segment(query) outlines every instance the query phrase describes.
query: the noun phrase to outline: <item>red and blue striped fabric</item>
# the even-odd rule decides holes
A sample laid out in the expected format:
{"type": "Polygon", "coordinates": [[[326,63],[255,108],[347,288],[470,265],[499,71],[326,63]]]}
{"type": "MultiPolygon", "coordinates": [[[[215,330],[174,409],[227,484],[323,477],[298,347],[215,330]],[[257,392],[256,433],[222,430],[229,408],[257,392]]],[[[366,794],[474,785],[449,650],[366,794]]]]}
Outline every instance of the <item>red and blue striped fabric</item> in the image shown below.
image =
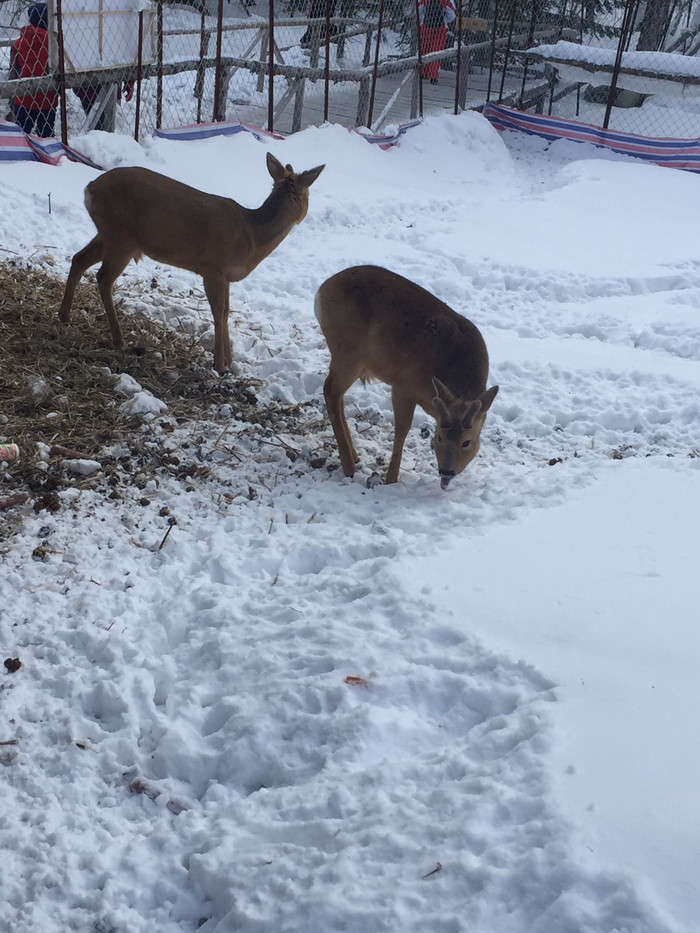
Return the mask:
{"type": "Polygon", "coordinates": [[[483,114],[497,130],[515,130],[542,137],[551,141],[562,139],[588,143],[620,153],[650,161],[662,166],[673,167],[700,173],[700,139],[657,138],[597,127],[593,125],[553,116],[522,112],[502,105],[487,103],[482,110],[483,114]]]}
{"type": "MultiPolygon", "coordinates": [[[[172,128],[155,130],[152,136],[172,140],[191,140],[206,139],[218,136],[230,136],[245,131],[252,133],[258,139],[265,138],[284,139],[285,137],[253,125],[236,122],[223,122],[198,124],[172,128]]],[[[409,123],[400,125],[397,132],[392,134],[374,134],[368,130],[356,129],[352,128],[351,132],[356,133],[370,143],[385,149],[397,144],[401,136],[409,129],[419,124],[420,120],[415,120],[409,123]]]]}
{"type": "Polygon", "coordinates": [[[4,120],[0,120],[0,162],[37,161],[47,164],[57,165],[63,157],[96,168],[100,167],[76,150],[64,145],[57,138],[41,138],[26,134],[17,124],[4,120]]]}
{"type": "Polygon", "coordinates": [[[154,130],[153,137],[162,138],[174,141],[180,140],[184,141],[206,139],[218,136],[230,136],[242,132],[249,132],[259,139],[264,138],[284,139],[284,137],[256,126],[235,121],[220,121],[222,122],[187,125],[180,127],[154,130]]]}

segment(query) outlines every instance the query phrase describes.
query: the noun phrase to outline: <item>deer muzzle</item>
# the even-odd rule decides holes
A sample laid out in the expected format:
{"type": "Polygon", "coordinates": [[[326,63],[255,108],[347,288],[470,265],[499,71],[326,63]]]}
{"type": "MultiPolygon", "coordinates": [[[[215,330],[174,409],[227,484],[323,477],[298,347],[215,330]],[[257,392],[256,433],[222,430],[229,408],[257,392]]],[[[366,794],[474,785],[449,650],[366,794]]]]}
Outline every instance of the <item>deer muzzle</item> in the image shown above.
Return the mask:
{"type": "Polygon", "coordinates": [[[455,474],[454,472],[440,471],[440,484],[441,490],[445,491],[448,487],[455,474]]]}

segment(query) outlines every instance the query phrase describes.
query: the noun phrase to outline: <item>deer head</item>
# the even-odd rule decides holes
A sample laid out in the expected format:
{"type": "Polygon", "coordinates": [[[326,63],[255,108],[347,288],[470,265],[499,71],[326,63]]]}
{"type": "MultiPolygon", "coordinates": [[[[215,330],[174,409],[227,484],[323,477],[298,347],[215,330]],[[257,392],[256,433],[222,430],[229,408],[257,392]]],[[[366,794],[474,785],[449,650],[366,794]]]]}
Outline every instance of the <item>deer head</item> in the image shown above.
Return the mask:
{"type": "Polygon", "coordinates": [[[473,400],[466,400],[456,397],[441,381],[434,377],[432,383],[436,394],[432,401],[436,414],[436,428],[433,440],[433,445],[438,465],[441,489],[446,490],[454,477],[465,469],[477,454],[480,446],[480,436],[486,415],[498,391],[498,386],[491,387],[478,398],[473,400]]]}

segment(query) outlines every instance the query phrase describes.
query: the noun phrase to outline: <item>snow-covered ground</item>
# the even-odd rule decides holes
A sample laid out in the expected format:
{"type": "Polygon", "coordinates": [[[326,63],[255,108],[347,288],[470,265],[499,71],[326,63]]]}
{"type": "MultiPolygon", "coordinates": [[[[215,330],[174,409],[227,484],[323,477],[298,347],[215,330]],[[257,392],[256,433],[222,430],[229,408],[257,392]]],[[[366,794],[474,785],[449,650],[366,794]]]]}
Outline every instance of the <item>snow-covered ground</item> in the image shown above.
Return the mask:
{"type": "MultiPolygon", "coordinates": [[[[700,753],[697,740],[700,481],[700,331],[699,178],[577,145],[499,136],[478,113],[429,119],[386,152],[337,126],[309,129],[284,141],[257,141],[251,134],[199,142],[134,141],[97,132],[71,142],[102,165],[142,164],[255,207],[270,191],[265,150],[300,170],[324,163],[305,221],[231,294],[233,354],[243,375],[261,380],[260,399],[302,404],[311,433],[271,436],[218,410],[190,442],[213,475],[188,487],[167,477],[149,483],[140,502],[110,500],[84,484],[64,493],[57,514],[25,509],[23,532],[2,546],[0,645],[23,666],[0,679],[2,765],[0,928],[17,933],[96,930],[100,933],[509,933],[691,933],[699,927],[700,753]],[[485,425],[479,458],[442,493],[421,412],[415,416],[398,485],[369,488],[365,482],[391,447],[389,390],[379,383],[353,387],[346,404],[363,465],[353,481],[310,463],[333,441],[321,397],[329,357],[312,311],[314,291],[331,273],[364,261],[380,263],[421,283],[477,323],[487,340],[498,395],[485,425]],[[31,560],[41,542],[49,560],[31,560]]],[[[93,235],[81,192],[95,171],[67,162],[58,167],[7,164],[0,175],[0,239],[5,255],[66,273],[72,254],[93,235]]],[[[121,301],[211,340],[210,314],[198,279],[145,260],[120,279],[121,301]]]]}

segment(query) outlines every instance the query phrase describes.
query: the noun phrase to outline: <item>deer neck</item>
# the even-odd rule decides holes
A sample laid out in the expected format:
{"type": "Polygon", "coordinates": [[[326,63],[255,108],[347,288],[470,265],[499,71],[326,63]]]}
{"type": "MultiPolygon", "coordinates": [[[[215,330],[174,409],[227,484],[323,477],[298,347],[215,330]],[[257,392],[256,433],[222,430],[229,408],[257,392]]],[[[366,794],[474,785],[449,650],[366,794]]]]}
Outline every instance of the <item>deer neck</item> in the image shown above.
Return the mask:
{"type": "Polygon", "coordinates": [[[303,218],[305,212],[296,191],[290,191],[288,186],[282,185],[274,189],[264,203],[258,208],[250,212],[256,245],[267,254],[276,248],[288,234],[293,226],[303,218]]]}

